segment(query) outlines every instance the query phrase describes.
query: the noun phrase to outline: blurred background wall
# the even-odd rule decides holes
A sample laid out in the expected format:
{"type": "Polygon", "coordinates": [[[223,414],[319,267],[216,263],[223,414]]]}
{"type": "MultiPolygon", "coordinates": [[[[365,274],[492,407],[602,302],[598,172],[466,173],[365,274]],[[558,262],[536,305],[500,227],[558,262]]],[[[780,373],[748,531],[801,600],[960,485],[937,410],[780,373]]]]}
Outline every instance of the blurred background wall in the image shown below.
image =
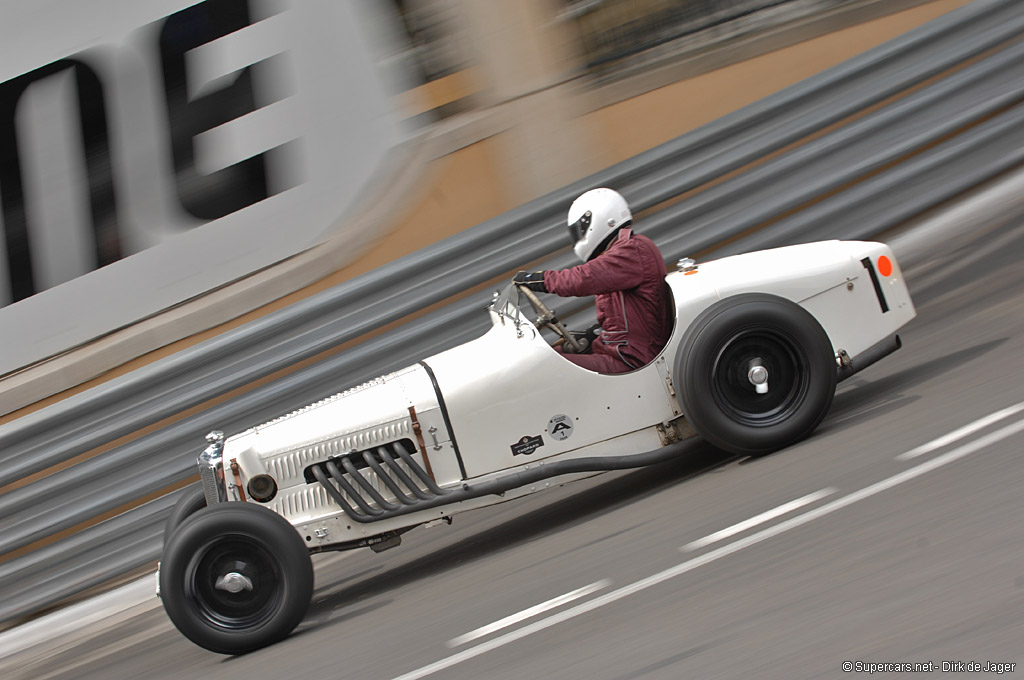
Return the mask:
{"type": "Polygon", "coordinates": [[[358,275],[707,123],[965,4],[967,0],[528,0],[495,3],[488,0],[179,0],[22,3],[2,0],[0,12],[0,251],[0,416],[88,386],[358,275]]]}
{"type": "Polygon", "coordinates": [[[136,321],[277,262],[347,230],[345,219],[405,133],[390,98],[408,84],[378,54],[396,33],[385,25],[396,18],[379,3],[355,2],[232,0],[137,2],[133,0],[101,0],[97,2],[2,3],[0,33],[5,58],[0,61],[0,188],[3,243],[0,260],[1,373],[6,373],[136,321]]]}

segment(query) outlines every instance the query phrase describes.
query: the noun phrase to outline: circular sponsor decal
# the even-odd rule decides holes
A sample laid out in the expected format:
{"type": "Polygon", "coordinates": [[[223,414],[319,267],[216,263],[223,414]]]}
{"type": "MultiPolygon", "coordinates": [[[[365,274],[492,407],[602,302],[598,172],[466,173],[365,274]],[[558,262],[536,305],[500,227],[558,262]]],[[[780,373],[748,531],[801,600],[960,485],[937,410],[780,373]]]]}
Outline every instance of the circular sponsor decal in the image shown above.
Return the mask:
{"type": "Polygon", "coordinates": [[[568,415],[560,414],[552,417],[547,424],[547,431],[552,438],[558,441],[563,441],[569,438],[573,432],[573,421],[568,415]]]}
{"type": "Polygon", "coordinates": [[[884,255],[879,257],[877,263],[879,273],[884,277],[889,277],[893,272],[893,268],[892,261],[884,255]]]}

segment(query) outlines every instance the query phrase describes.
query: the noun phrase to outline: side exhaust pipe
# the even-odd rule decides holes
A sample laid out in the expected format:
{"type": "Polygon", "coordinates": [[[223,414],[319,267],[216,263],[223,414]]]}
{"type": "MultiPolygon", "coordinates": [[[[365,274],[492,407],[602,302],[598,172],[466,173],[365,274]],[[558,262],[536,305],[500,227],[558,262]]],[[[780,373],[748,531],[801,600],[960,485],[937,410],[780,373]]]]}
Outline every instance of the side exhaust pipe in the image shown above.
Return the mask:
{"type": "MultiPolygon", "coordinates": [[[[316,479],[339,504],[349,518],[360,523],[368,523],[489,495],[502,495],[507,491],[561,475],[637,468],[668,460],[680,454],[684,441],[643,453],[612,457],[592,457],[567,460],[538,466],[472,485],[465,481],[458,489],[438,489],[441,493],[417,500],[393,509],[375,507],[355,493],[355,488],[344,477],[332,460],[326,463],[327,473],[317,465],[311,469],[316,479]],[[353,508],[330,479],[337,481],[343,490],[352,497],[359,507],[353,508]]],[[[395,447],[399,455],[403,452],[401,447],[395,447]]],[[[422,472],[421,478],[425,481],[426,473],[422,472]]],[[[402,456],[407,463],[412,459],[402,456]]],[[[420,475],[421,468],[415,472],[420,475]]]]}
{"type": "Polygon", "coordinates": [[[901,348],[902,344],[899,334],[877,343],[855,357],[847,363],[839,366],[837,370],[837,381],[841,382],[901,348]]]}

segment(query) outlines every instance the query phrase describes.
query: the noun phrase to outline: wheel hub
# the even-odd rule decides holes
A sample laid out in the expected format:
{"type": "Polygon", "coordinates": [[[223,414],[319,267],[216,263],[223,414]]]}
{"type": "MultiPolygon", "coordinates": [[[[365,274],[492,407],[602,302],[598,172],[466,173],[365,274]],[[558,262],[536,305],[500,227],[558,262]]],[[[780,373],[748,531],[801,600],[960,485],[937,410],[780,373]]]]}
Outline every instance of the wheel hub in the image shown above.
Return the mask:
{"type": "Polygon", "coordinates": [[[767,427],[783,421],[799,407],[806,393],[807,385],[807,359],[788,335],[771,328],[754,327],[739,330],[721,342],[711,367],[712,381],[712,396],[724,411],[734,420],[753,427],[767,427]]]}
{"type": "Polygon", "coordinates": [[[768,391],[768,371],[764,366],[760,364],[758,359],[753,362],[747,373],[748,381],[755,387],[755,391],[759,394],[766,394],[768,391]]]}
{"type": "Polygon", "coordinates": [[[235,572],[231,572],[221,575],[216,581],[214,588],[231,593],[238,593],[244,590],[252,592],[254,589],[252,580],[242,574],[235,572]]]}
{"type": "Polygon", "coordinates": [[[240,630],[257,626],[271,617],[281,601],[282,593],[275,585],[281,578],[278,564],[265,546],[250,537],[234,536],[213,541],[199,550],[188,568],[186,596],[193,604],[198,615],[214,627],[226,630],[240,630]]]}

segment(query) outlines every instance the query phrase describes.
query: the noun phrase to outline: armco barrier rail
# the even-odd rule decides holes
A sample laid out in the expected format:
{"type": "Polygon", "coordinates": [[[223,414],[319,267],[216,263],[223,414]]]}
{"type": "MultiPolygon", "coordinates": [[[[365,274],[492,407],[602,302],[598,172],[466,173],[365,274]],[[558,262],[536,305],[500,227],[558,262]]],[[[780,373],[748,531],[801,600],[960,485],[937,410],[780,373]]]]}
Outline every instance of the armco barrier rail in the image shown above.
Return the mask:
{"type": "Polygon", "coordinates": [[[208,429],[235,431],[462,342],[485,329],[487,294],[474,295],[236,397],[204,408],[205,402],[502,276],[532,260],[559,267],[570,263],[562,217],[572,199],[588,187],[612,186],[623,192],[640,216],[638,229],[654,238],[669,259],[702,251],[724,253],[823,238],[860,238],[874,235],[1024,161],[1024,74],[1016,66],[1024,55],[1024,7],[1016,0],[979,0],[913,32],[686,135],[344,284],[115,380],[0,427],[0,487],[41,472],[42,477],[0,496],[0,622],[21,616],[157,559],[163,522],[175,494],[140,505],[141,500],[194,475],[194,458],[208,429]],[[115,448],[58,470],[69,460],[196,406],[199,412],[115,448]],[[660,204],[737,171],[742,172],[659,211],[660,204]],[[77,532],[75,528],[126,506],[131,510],[77,532]],[[38,547],[66,530],[72,535],[38,547]]]}

